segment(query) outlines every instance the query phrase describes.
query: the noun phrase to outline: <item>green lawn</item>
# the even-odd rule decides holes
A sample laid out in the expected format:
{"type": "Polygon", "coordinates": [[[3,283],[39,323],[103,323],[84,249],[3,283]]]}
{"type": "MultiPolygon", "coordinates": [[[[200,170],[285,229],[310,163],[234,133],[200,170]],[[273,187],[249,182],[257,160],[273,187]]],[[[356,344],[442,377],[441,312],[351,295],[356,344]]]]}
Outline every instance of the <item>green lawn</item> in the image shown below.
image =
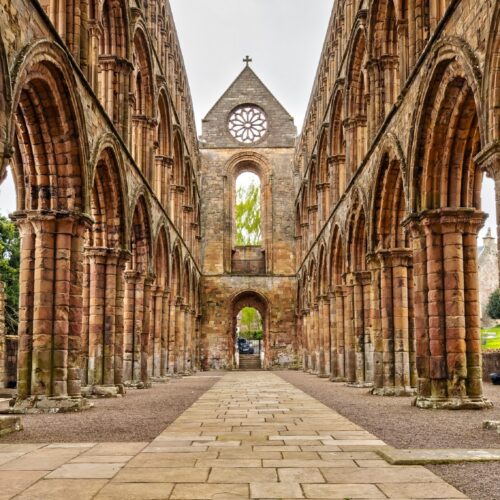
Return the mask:
{"type": "Polygon", "coordinates": [[[500,325],[493,328],[483,329],[481,330],[482,338],[488,337],[488,333],[492,334],[492,332],[496,334],[495,338],[486,338],[486,344],[482,344],[483,350],[488,349],[500,349],[500,325]]]}

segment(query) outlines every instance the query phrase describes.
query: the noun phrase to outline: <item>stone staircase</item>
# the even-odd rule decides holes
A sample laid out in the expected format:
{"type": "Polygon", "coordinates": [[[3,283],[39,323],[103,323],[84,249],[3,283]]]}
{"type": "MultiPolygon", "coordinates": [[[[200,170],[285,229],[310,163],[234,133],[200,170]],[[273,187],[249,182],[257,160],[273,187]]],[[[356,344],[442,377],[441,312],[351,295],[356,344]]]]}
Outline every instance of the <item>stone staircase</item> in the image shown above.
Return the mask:
{"type": "Polygon", "coordinates": [[[261,370],[261,365],[260,357],[258,354],[254,355],[248,354],[239,354],[239,370],[261,370]]]}

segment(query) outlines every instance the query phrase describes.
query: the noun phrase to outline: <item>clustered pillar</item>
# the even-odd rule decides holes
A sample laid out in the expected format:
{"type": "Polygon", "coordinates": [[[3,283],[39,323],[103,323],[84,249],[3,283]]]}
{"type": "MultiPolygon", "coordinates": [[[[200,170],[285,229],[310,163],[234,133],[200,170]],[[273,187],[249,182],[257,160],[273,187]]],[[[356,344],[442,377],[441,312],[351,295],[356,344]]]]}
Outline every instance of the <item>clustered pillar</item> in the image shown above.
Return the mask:
{"type": "Polygon", "coordinates": [[[79,364],[81,348],[82,314],[83,243],[85,232],[90,222],[82,215],[63,212],[47,212],[43,214],[25,212],[15,214],[21,237],[20,301],[18,377],[18,394],[14,406],[14,411],[38,412],[43,411],[76,411],[88,407],[87,400],[81,397],[80,368],[79,364]]]}
{"type": "Polygon", "coordinates": [[[426,211],[411,218],[409,222],[413,237],[415,285],[415,332],[417,347],[418,387],[417,406],[425,408],[482,408],[491,404],[482,397],[482,378],[477,265],[477,233],[484,223],[486,215],[474,209],[446,208],[426,211]]]}

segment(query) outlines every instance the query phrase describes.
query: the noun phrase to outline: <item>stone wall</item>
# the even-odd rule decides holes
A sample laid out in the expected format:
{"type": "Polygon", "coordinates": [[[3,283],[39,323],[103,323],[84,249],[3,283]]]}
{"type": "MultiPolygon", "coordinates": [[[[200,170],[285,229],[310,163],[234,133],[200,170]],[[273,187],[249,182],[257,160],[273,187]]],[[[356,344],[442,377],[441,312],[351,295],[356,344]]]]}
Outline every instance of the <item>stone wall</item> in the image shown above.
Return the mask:
{"type": "Polygon", "coordinates": [[[498,249],[495,239],[491,235],[489,230],[487,235],[483,240],[483,246],[478,258],[479,288],[479,297],[481,309],[481,322],[483,327],[490,327],[495,325],[498,320],[493,320],[486,314],[486,308],[490,295],[499,287],[498,264],[498,249]]]}
{"type": "Polygon", "coordinates": [[[128,2],[0,0],[0,183],[7,164],[12,166],[16,182],[17,210],[12,216],[21,232],[21,253],[18,410],[33,411],[38,406],[79,409],[87,404],[81,396],[105,386],[116,392],[125,383],[148,385],[150,379],[198,368],[197,318],[200,311],[200,207],[198,142],[188,81],[169,1],[128,2]]]}
{"type": "Polygon", "coordinates": [[[499,3],[468,0],[437,1],[417,0],[409,4],[389,0],[361,1],[340,0],[335,3],[304,125],[296,150],[296,163],[303,177],[295,203],[299,284],[297,329],[301,332],[306,370],[359,386],[373,386],[373,393],[385,395],[418,393],[417,406],[435,408],[487,407],[481,393],[480,317],[477,248],[477,235],[484,222],[480,198],[482,170],[495,179],[499,213],[500,158],[498,74],[500,70],[499,3]]]}
{"type": "Polygon", "coordinates": [[[496,352],[491,352],[483,353],[483,380],[486,382],[491,382],[489,375],[492,373],[500,373],[500,351],[496,352]]]}

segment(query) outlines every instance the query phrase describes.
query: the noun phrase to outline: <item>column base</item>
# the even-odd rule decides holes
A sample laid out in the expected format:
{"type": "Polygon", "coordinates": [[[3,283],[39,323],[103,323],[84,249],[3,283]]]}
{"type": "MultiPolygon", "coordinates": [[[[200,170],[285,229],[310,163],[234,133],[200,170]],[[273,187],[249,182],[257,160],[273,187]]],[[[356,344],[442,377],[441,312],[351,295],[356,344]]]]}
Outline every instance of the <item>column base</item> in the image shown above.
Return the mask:
{"type": "Polygon", "coordinates": [[[89,398],[115,398],[124,396],[126,392],[124,385],[100,385],[86,386],[82,387],[82,396],[89,398]]]}
{"type": "Polygon", "coordinates": [[[157,377],[150,377],[150,381],[153,383],[158,383],[165,384],[170,382],[171,378],[172,377],[166,376],[161,376],[157,377]]]}
{"type": "Polygon", "coordinates": [[[369,382],[347,382],[347,384],[345,384],[349,387],[356,388],[371,388],[373,387],[373,383],[369,382]]]}
{"type": "Polygon", "coordinates": [[[332,376],[331,378],[330,376],[330,381],[333,382],[346,383],[347,381],[346,377],[344,377],[332,376]]]}
{"type": "Polygon", "coordinates": [[[23,427],[21,420],[19,416],[0,416],[0,436],[1,436],[15,432],[22,431],[23,427]]]}
{"type": "Polygon", "coordinates": [[[9,402],[10,408],[2,411],[0,413],[11,414],[31,414],[54,413],[64,413],[85,411],[93,408],[93,404],[83,397],[71,397],[67,396],[59,397],[35,396],[30,396],[24,399],[18,398],[14,398],[9,402]]]}
{"type": "Polygon", "coordinates": [[[416,389],[409,387],[374,387],[369,391],[373,395],[379,396],[400,397],[410,397],[416,395],[416,389]]]}
{"type": "Polygon", "coordinates": [[[136,389],[148,389],[152,387],[152,385],[150,381],[146,382],[140,381],[125,381],[123,385],[127,388],[136,389]]]}
{"type": "Polygon", "coordinates": [[[416,396],[413,402],[413,405],[419,408],[428,409],[460,410],[479,410],[491,408],[493,407],[493,403],[485,398],[481,397],[475,398],[449,398],[416,396]]]}

